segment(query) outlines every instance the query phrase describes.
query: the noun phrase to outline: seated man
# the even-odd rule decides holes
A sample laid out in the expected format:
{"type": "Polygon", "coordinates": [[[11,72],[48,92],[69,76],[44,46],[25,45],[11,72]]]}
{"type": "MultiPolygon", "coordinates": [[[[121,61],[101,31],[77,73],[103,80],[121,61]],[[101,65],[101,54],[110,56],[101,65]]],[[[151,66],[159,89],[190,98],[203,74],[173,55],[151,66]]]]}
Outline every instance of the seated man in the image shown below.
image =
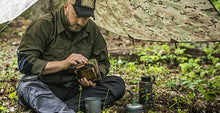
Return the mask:
{"type": "Polygon", "coordinates": [[[78,106],[80,94],[80,85],[82,86],[80,111],[85,111],[84,98],[89,97],[101,97],[102,105],[108,92],[105,105],[109,105],[124,96],[125,90],[125,85],[122,78],[114,76],[106,76],[108,73],[110,65],[108,57],[107,45],[97,26],[93,21],[89,19],[92,15],[94,19],[95,0],[68,0],[60,10],[44,16],[34,21],[27,29],[17,51],[19,70],[26,75],[20,80],[17,88],[19,101],[20,104],[26,107],[32,108],[34,111],[42,113],[53,113],[58,112],[73,113],[79,111],[78,106]],[[98,63],[100,73],[102,77],[100,81],[94,82],[85,78],[77,79],[76,74],[70,67],[80,64],[86,63],[90,59],[96,59],[98,63]]]}

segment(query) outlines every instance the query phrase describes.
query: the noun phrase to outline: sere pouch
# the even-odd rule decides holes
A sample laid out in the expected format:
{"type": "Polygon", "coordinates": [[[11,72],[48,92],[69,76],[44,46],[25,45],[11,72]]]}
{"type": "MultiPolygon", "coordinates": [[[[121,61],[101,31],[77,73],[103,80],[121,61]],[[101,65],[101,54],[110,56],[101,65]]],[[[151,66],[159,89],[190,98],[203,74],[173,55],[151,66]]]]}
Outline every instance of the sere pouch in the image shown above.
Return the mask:
{"type": "Polygon", "coordinates": [[[77,77],[77,79],[84,78],[84,77],[87,78],[87,79],[92,81],[95,82],[99,81],[101,79],[101,75],[99,69],[98,64],[96,59],[91,59],[86,63],[77,65],[74,72],[75,72],[75,73],[77,77]]]}

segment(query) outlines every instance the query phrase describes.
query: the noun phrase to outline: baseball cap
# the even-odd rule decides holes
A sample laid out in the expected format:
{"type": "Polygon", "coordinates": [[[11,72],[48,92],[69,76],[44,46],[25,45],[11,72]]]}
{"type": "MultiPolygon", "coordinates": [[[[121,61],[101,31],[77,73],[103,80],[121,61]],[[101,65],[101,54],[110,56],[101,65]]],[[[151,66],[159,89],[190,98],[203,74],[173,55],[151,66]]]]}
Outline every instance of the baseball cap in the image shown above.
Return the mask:
{"type": "Polygon", "coordinates": [[[77,15],[77,16],[82,17],[90,17],[90,16],[94,18],[95,20],[94,12],[95,8],[95,4],[96,0],[76,0],[74,4],[72,4],[75,11],[77,15]]]}

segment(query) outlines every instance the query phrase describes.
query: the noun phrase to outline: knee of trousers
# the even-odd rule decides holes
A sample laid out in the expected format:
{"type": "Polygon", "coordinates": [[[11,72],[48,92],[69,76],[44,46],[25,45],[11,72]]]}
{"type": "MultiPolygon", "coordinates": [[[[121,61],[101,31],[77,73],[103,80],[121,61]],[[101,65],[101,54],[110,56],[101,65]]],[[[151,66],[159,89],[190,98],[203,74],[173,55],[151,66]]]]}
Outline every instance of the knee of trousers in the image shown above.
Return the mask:
{"type": "Polygon", "coordinates": [[[43,113],[48,113],[59,112],[68,111],[68,113],[76,113],[72,110],[67,108],[67,105],[63,103],[60,99],[57,98],[49,88],[47,85],[40,81],[30,81],[26,82],[20,82],[18,88],[19,103],[22,103],[26,107],[30,107],[34,109],[36,111],[43,113]]]}
{"type": "Polygon", "coordinates": [[[104,77],[103,81],[107,81],[103,83],[104,86],[108,88],[109,88],[113,95],[115,101],[116,100],[117,100],[123,97],[125,93],[125,84],[124,80],[120,77],[114,76],[106,76],[106,78],[104,77]]]}
{"type": "Polygon", "coordinates": [[[34,99],[39,96],[45,94],[43,95],[48,94],[53,95],[48,86],[40,81],[30,81],[22,82],[23,81],[19,82],[17,90],[18,94],[18,99],[20,104],[26,107],[31,107],[34,99]]]}

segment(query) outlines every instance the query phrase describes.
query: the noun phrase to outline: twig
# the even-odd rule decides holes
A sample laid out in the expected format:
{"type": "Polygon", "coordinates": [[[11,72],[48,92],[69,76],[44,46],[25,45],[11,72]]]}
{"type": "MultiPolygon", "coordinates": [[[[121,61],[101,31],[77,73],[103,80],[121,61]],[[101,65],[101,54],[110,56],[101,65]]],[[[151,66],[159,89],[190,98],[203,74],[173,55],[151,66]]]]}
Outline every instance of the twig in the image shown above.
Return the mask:
{"type": "Polygon", "coordinates": [[[105,99],[104,106],[103,104],[103,109],[105,109],[105,106],[107,98],[109,93],[109,89],[108,89],[105,99]]]}
{"type": "Polygon", "coordinates": [[[78,111],[79,113],[80,111],[80,107],[81,99],[82,91],[82,87],[83,86],[79,85],[80,89],[79,87],[80,93],[79,98],[78,111]]]}
{"type": "Polygon", "coordinates": [[[10,21],[0,30],[1,33],[10,23],[14,20],[10,21]]]}

